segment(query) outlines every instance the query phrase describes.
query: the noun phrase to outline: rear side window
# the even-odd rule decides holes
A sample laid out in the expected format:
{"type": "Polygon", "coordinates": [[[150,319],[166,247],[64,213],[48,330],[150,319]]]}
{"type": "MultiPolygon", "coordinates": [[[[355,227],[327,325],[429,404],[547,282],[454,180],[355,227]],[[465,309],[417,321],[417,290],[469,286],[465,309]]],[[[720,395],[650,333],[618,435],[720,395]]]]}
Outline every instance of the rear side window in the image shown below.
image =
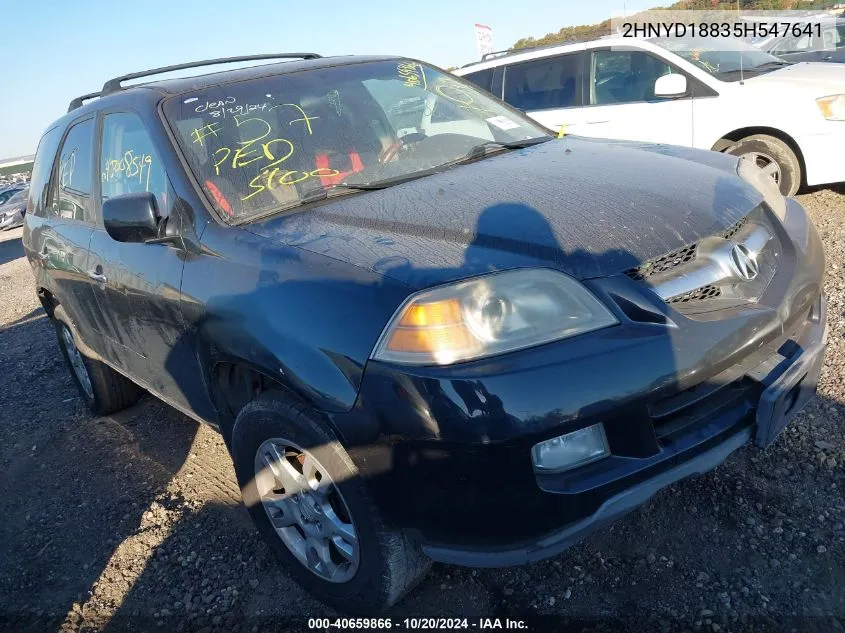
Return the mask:
{"type": "Polygon", "coordinates": [[[59,160],[50,200],[50,215],[69,220],[93,222],[90,201],[92,189],[92,154],[94,134],[94,119],[89,119],[71,126],[60,151],[59,160]]]}
{"type": "Polygon", "coordinates": [[[507,66],[505,72],[505,83],[504,100],[514,106],[525,111],[530,111],[581,106],[580,85],[581,53],[570,54],[528,61],[507,66]]]}
{"type": "Polygon", "coordinates": [[[107,114],[104,118],[102,152],[100,162],[102,199],[133,193],[149,192],[154,194],[159,210],[167,208],[167,181],[160,155],[140,118],[136,114],[126,113],[107,114]]]}
{"type": "Polygon", "coordinates": [[[47,185],[49,181],[62,132],[62,128],[56,127],[49,130],[42,136],[37,149],[32,172],[30,187],[30,198],[28,204],[28,212],[43,217],[46,203],[47,185]]]}
{"type": "Polygon", "coordinates": [[[491,90],[495,68],[489,68],[487,69],[478,71],[464,75],[463,78],[471,82],[477,86],[487,91],[491,90]]]}

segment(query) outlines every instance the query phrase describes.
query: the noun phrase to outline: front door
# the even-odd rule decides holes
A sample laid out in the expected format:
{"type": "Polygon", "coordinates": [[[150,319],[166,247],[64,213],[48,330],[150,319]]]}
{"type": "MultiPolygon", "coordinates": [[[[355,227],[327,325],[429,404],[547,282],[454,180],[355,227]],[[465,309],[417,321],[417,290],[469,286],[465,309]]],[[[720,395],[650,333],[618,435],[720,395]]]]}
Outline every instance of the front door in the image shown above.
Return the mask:
{"type": "Polygon", "coordinates": [[[693,107],[692,90],[678,98],[662,98],[656,96],[654,90],[657,79],[663,75],[681,72],[665,60],[653,54],[639,50],[614,48],[589,51],[588,86],[583,130],[576,133],[602,138],[621,139],[691,146],[693,142],[693,107]]]}
{"type": "Polygon", "coordinates": [[[44,219],[39,228],[36,257],[54,281],[58,299],[86,344],[101,355],[107,354],[102,335],[106,325],[95,301],[91,286],[92,271],[89,260],[89,246],[94,227],[94,216],[92,198],[93,148],[95,121],[93,117],[74,124],[69,129],[63,141],[45,205],[44,219]]]}
{"type": "MultiPolygon", "coordinates": [[[[185,331],[179,303],[182,271],[184,262],[181,251],[162,244],[128,243],[116,242],[101,225],[92,235],[90,262],[103,277],[96,287],[96,295],[103,312],[111,315],[112,322],[109,335],[122,352],[122,365],[127,372],[139,378],[159,394],[179,400],[172,369],[174,361],[171,354],[185,331]]],[[[148,192],[154,194],[160,218],[168,217],[173,197],[159,153],[140,118],[132,112],[106,113],[103,119],[101,156],[99,161],[101,186],[98,207],[109,198],[131,193],[148,192]]]]}

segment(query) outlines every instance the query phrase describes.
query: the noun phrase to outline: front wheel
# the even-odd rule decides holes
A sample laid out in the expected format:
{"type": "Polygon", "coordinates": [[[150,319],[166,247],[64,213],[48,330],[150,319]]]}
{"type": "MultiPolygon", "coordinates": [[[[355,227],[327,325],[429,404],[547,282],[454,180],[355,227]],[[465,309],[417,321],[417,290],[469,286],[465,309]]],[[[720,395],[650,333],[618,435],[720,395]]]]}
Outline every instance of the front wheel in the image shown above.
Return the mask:
{"type": "Polygon", "coordinates": [[[232,434],[232,455],[244,502],[261,535],[282,560],[287,570],[300,584],[325,603],[343,612],[369,616],[395,603],[418,583],[430,567],[430,562],[406,534],[385,524],[349,456],[329,428],[314,412],[279,393],[267,392],[246,406],[238,415],[232,434]]]}
{"type": "Polygon", "coordinates": [[[802,171],[799,159],[787,143],[773,136],[760,134],[747,137],[728,147],[724,152],[753,162],[778,184],[782,194],[786,196],[793,196],[801,186],[802,178],[802,171]]]}

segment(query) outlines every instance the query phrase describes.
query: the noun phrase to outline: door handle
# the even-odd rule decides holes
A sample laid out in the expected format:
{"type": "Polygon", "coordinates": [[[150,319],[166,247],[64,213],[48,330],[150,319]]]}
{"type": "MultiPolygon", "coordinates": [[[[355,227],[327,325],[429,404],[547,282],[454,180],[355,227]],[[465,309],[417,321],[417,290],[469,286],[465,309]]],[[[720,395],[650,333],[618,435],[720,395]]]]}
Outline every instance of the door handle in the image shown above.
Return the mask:
{"type": "Polygon", "coordinates": [[[87,273],[89,278],[99,283],[107,283],[107,278],[102,272],[102,267],[96,267],[98,268],[87,273]]]}
{"type": "Polygon", "coordinates": [[[588,119],[587,124],[596,124],[607,123],[610,121],[608,120],[589,120],[588,119]]]}

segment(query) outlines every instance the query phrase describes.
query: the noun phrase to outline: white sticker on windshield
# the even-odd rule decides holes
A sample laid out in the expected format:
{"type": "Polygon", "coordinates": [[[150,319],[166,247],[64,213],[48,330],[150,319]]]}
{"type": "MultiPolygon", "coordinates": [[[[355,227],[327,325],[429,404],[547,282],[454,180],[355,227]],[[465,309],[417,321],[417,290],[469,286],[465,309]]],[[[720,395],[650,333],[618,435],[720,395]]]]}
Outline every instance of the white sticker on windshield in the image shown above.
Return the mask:
{"type": "Polygon", "coordinates": [[[503,130],[508,130],[520,127],[520,124],[512,120],[505,116],[501,115],[495,117],[487,118],[486,121],[491,124],[503,130]]]}

